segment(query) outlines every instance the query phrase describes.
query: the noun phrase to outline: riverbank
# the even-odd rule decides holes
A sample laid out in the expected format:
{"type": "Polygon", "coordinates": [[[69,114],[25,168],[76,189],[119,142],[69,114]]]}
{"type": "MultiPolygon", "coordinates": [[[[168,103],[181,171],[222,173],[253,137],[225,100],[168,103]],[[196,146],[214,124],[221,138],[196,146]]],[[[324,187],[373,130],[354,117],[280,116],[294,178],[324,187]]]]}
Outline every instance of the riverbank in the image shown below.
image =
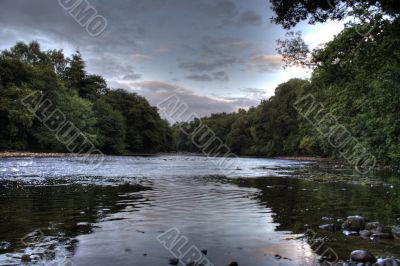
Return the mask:
{"type": "MultiPolygon", "coordinates": [[[[77,156],[82,156],[86,154],[71,153],[55,152],[42,152],[20,151],[0,151],[0,158],[5,158],[28,157],[54,157],[77,156]]],[[[305,161],[326,162],[334,162],[338,161],[327,158],[307,156],[283,156],[281,157],[274,157],[274,159],[287,160],[305,161]]],[[[136,153],[122,154],[119,156],[144,156],[167,155],[184,155],[188,156],[193,155],[200,156],[204,156],[204,154],[200,153],[175,152],[174,152],[168,153],[136,153]]],[[[245,157],[264,158],[259,156],[243,156],[245,157]]]]}

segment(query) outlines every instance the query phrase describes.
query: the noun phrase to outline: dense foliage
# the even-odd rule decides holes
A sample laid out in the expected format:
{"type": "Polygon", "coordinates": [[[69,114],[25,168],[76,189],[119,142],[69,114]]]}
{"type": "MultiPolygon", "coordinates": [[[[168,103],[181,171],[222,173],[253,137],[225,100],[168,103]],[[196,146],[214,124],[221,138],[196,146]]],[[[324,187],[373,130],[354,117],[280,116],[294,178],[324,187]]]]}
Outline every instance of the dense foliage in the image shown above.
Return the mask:
{"type": "MultiPolygon", "coordinates": [[[[313,51],[309,51],[300,35],[290,31],[288,35],[289,39],[278,42],[278,50],[289,65],[300,65],[314,68],[310,81],[294,79],[278,86],[273,97],[248,111],[241,110],[233,114],[216,114],[200,120],[212,129],[235,153],[245,155],[303,155],[343,157],[343,151],[331,143],[326,134],[320,133],[330,131],[322,128],[322,124],[329,129],[340,126],[348,131],[359,147],[363,147],[381,163],[400,164],[400,33],[399,6],[396,1],[370,1],[366,0],[352,1],[306,1],[272,1],[273,8],[276,13],[274,21],[286,28],[291,28],[299,22],[308,18],[310,23],[323,22],[329,19],[344,19],[347,15],[357,19],[347,24],[344,30],[330,42],[324,46],[313,51]],[[316,124],[305,119],[294,107],[295,103],[310,94],[315,100],[335,122],[316,124]]],[[[177,145],[178,150],[198,151],[190,141],[190,136],[180,133],[178,124],[174,129],[178,140],[177,145]]],[[[183,126],[195,129],[200,121],[194,121],[183,126]]],[[[319,114],[315,121],[323,121],[325,116],[319,114]]]]}
{"type": "Polygon", "coordinates": [[[134,93],[129,93],[123,90],[110,90],[102,77],[86,73],[85,64],[79,52],[68,58],[60,51],[55,50],[43,52],[36,41],[29,44],[17,43],[12,49],[1,51],[0,60],[0,150],[26,150],[67,151],[67,147],[56,138],[55,134],[46,128],[43,122],[36,118],[34,113],[30,112],[23,103],[23,99],[35,92],[39,92],[63,113],[68,121],[74,125],[99,149],[105,153],[122,154],[137,152],[148,152],[169,151],[172,143],[172,132],[166,121],[161,119],[155,107],[150,106],[146,99],[134,93]]]}
{"type": "Polygon", "coordinates": [[[357,19],[346,25],[345,29],[330,42],[310,52],[298,33],[289,33],[287,40],[278,42],[278,50],[284,57],[285,63],[313,67],[313,74],[309,80],[292,79],[278,86],[273,97],[246,111],[241,109],[231,114],[222,113],[184,123],[178,123],[170,127],[166,121],[160,118],[157,109],[153,107],[141,96],[121,90],[110,90],[102,77],[85,73],[84,63],[79,52],[66,59],[61,50],[42,52],[38,44],[34,42],[28,45],[21,43],[0,54],[0,149],[25,149],[62,151],[66,149],[22,103],[22,99],[34,91],[42,92],[92,141],[105,153],[121,153],[175,151],[202,152],[203,148],[195,145],[196,131],[201,128],[220,140],[207,143],[207,151],[217,151],[220,145],[226,144],[232,152],[241,155],[273,156],[296,155],[343,157],[344,152],[338,144],[342,136],[332,129],[341,127],[342,131],[350,135],[357,145],[364,147],[381,163],[400,164],[400,30],[399,7],[396,1],[385,0],[373,1],[366,0],[350,1],[279,1],[271,0],[276,14],[274,21],[286,28],[291,28],[299,22],[308,18],[311,23],[352,16],[357,19]],[[295,105],[309,95],[313,98],[322,111],[313,113],[312,124],[295,105]]]}

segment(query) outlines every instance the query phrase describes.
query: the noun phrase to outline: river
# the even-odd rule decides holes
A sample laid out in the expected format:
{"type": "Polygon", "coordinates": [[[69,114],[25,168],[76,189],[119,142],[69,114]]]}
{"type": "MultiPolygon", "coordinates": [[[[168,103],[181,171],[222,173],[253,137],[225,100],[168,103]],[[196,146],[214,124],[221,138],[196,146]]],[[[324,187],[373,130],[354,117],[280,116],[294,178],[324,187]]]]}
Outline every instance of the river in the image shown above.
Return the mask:
{"type": "Polygon", "coordinates": [[[202,250],[201,257],[212,265],[228,265],[234,261],[241,265],[317,265],[320,255],[346,260],[353,249],[368,249],[377,256],[400,256],[400,240],[364,239],[358,236],[346,236],[341,232],[330,232],[319,229],[319,225],[333,222],[338,223],[350,215],[361,215],[372,221],[377,221],[392,227],[400,222],[400,184],[397,174],[375,173],[367,178],[357,175],[352,169],[328,163],[280,160],[259,158],[239,158],[237,167],[230,169],[220,169],[213,158],[198,156],[170,155],[154,156],[107,156],[102,164],[96,168],[75,157],[43,158],[0,158],[0,265],[18,265],[22,263],[41,265],[168,265],[175,256],[184,262],[187,258],[191,247],[202,250]],[[165,240],[170,236],[185,240],[180,249],[176,245],[172,249],[165,240]],[[335,180],[315,180],[320,176],[338,176],[335,180]]]}

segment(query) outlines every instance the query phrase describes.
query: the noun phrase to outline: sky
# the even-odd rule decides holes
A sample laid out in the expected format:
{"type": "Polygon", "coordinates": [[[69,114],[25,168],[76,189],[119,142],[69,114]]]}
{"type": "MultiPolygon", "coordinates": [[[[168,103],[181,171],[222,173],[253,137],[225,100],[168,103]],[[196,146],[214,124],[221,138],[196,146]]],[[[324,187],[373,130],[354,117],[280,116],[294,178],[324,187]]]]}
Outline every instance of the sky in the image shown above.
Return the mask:
{"type": "MultiPolygon", "coordinates": [[[[42,49],[63,49],[68,56],[79,49],[86,63],[88,73],[103,75],[111,88],[123,88],[146,97],[152,105],[156,105],[165,98],[176,94],[197,116],[205,116],[218,112],[232,112],[240,108],[255,106],[262,100],[272,96],[277,85],[291,78],[309,78],[310,72],[301,68],[284,68],[280,57],[275,50],[277,39],[284,38],[285,32],[281,27],[270,22],[273,13],[268,0],[75,0],[0,0],[0,50],[9,48],[19,41],[29,42],[35,40],[41,44],[42,49]],[[88,32],[84,22],[90,21],[89,17],[80,24],[76,20],[65,7],[74,4],[82,6],[89,4],[104,20],[105,30],[97,36],[91,36],[88,32]]],[[[333,38],[342,28],[342,24],[330,23],[315,25],[300,23],[294,30],[301,30],[306,41],[312,48],[333,38]]]]}

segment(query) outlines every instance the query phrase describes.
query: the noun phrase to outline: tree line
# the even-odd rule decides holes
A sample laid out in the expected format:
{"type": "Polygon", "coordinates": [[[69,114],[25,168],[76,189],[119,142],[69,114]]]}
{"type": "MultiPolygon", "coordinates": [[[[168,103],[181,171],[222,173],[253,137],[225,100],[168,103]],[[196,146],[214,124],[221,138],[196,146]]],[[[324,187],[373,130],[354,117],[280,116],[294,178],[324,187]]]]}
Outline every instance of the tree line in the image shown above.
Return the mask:
{"type": "Polygon", "coordinates": [[[13,47],[0,53],[0,150],[9,150],[53,151],[64,152],[66,148],[46,126],[40,121],[23,104],[23,100],[36,92],[40,92],[43,96],[61,111],[73,125],[77,128],[101,151],[108,154],[124,154],[169,151],[173,148],[172,131],[167,122],[160,117],[156,108],[151,106],[145,98],[136,94],[121,89],[113,90],[107,87],[106,81],[101,76],[88,74],[85,69],[85,63],[79,51],[70,57],[65,56],[62,50],[41,51],[39,43],[35,42],[27,44],[19,42],[13,47]]]}
{"type": "Polygon", "coordinates": [[[85,64],[79,52],[67,58],[60,50],[42,51],[36,41],[29,44],[20,43],[0,53],[0,150],[11,150],[65,151],[65,147],[21,104],[21,100],[35,90],[45,94],[102,152],[110,154],[121,154],[176,151],[199,152],[189,135],[184,134],[180,128],[184,127],[192,133],[201,124],[206,125],[237,155],[269,156],[302,155],[334,157],[344,157],[341,148],[332,144],[322,132],[331,132],[339,125],[343,130],[334,138],[341,139],[347,133],[376,158],[379,163],[400,164],[400,34],[399,6],[396,1],[382,0],[332,1],[328,6],[326,1],[279,1],[271,0],[276,16],[271,20],[289,30],[303,19],[312,23],[351,17],[356,19],[347,23],[345,29],[332,40],[321,47],[310,51],[299,33],[288,32],[288,39],[278,41],[278,51],[288,65],[299,65],[314,69],[309,80],[293,79],[277,86],[274,96],[247,110],[241,109],[234,113],[221,113],[187,122],[170,125],[159,116],[156,108],[151,106],[145,98],[121,89],[111,90],[101,76],[89,74],[85,71],[85,64]],[[324,107],[325,114],[316,113],[314,119],[326,123],[310,123],[296,107],[296,103],[311,94],[317,104],[324,107]],[[328,113],[331,118],[329,123],[326,118],[328,113]]]}

